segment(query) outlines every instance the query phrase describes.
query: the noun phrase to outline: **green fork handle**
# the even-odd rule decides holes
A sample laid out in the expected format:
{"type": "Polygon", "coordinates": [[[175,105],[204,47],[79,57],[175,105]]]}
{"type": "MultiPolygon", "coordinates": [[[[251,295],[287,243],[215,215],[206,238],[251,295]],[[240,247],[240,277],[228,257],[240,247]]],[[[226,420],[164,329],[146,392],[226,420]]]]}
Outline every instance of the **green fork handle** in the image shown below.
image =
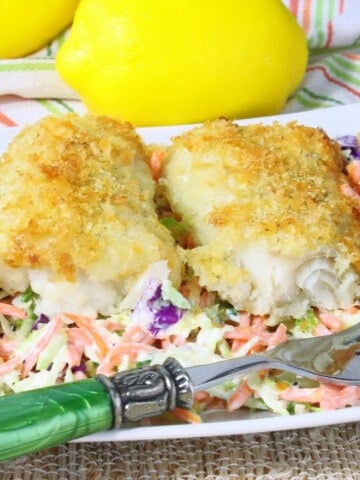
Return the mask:
{"type": "Polygon", "coordinates": [[[10,459],[54,446],[76,438],[110,428],[113,422],[112,403],[109,393],[101,382],[96,379],[91,379],[0,397],[0,461],[10,459]]]}
{"type": "Polygon", "coordinates": [[[0,461],[2,461],[45,449],[87,435],[112,428],[119,428],[124,421],[135,422],[144,418],[155,416],[176,407],[191,408],[194,398],[194,391],[189,377],[186,371],[176,360],[169,358],[162,365],[148,366],[115,374],[112,378],[99,375],[98,377],[0,397],[0,461]]]}

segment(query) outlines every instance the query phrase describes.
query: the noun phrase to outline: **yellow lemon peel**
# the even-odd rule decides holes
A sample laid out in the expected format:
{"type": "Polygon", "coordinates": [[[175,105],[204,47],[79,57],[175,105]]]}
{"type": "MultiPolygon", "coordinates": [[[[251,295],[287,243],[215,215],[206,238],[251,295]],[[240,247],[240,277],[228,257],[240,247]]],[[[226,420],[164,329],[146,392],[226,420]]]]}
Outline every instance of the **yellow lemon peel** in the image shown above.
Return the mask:
{"type": "Polygon", "coordinates": [[[289,95],[296,89],[304,75],[307,61],[306,37],[291,13],[279,0],[209,0],[205,3],[201,0],[159,0],[152,2],[145,0],[82,0],[76,14],[71,34],[60,50],[57,59],[57,68],[64,81],[76,90],[90,111],[129,121],[138,126],[175,124],[197,122],[221,116],[242,118],[279,113],[289,95]]]}
{"type": "Polygon", "coordinates": [[[27,55],[39,49],[44,46],[66,27],[72,22],[73,16],[80,0],[3,0],[0,4],[0,58],[15,58],[27,55]]]}

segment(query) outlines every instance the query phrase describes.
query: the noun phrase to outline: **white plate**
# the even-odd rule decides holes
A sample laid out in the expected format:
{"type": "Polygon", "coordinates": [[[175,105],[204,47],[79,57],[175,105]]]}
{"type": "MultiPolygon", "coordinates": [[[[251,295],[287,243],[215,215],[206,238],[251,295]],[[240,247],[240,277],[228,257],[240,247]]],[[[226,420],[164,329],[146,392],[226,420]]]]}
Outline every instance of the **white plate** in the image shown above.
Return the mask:
{"type": "MultiPolygon", "coordinates": [[[[343,106],[330,108],[318,109],[304,112],[240,120],[236,123],[242,124],[257,123],[259,122],[267,124],[277,121],[284,123],[295,120],[305,125],[323,128],[331,136],[335,136],[360,132],[360,103],[343,106]]],[[[153,127],[138,128],[138,132],[147,143],[169,143],[171,137],[180,134],[193,127],[195,125],[181,125],[179,126],[153,127]]],[[[0,155],[6,147],[8,143],[20,129],[16,127],[7,128],[0,125],[0,155]]]]}
{"type": "MultiPolygon", "coordinates": [[[[188,438],[217,436],[226,435],[255,433],[314,427],[343,423],[356,422],[360,420],[360,406],[356,406],[327,412],[311,413],[283,417],[260,412],[254,413],[244,410],[231,413],[221,412],[212,412],[206,415],[202,424],[191,424],[148,426],[139,426],[103,432],[82,438],[76,441],[96,442],[188,438]]],[[[295,120],[302,124],[315,127],[321,127],[332,137],[360,132],[360,103],[344,106],[324,109],[312,110],[312,111],[239,121],[240,124],[256,123],[260,121],[264,123],[271,123],[275,120],[284,123],[295,120]]],[[[183,126],[140,128],[139,132],[146,142],[168,143],[170,138],[192,128],[188,124],[183,126]]],[[[0,129],[0,153],[5,149],[7,144],[18,131],[17,127],[9,129],[0,129]]]]}

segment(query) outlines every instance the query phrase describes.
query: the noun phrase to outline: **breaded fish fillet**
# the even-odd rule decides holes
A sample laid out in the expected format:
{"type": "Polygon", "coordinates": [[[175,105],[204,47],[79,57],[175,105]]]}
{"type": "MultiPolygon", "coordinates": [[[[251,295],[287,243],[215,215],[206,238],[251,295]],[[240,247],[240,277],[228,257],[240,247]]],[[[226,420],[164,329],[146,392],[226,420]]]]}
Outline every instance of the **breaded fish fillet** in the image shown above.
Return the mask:
{"type": "Polygon", "coordinates": [[[342,173],[343,161],[339,147],[321,130],[290,123],[284,127],[276,123],[270,126],[258,125],[240,126],[221,119],[206,124],[174,139],[165,159],[162,174],[165,193],[174,211],[181,215],[184,223],[194,234],[198,247],[184,252],[184,257],[199,277],[202,285],[218,292],[221,297],[230,301],[236,308],[256,314],[270,314],[275,317],[291,315],[300,317],[311,305],[327,309],[351,306],[359,295],[360,247],[360,226],[352,200],[341,193],[341,187],[347,180],[342,173]]]}
{"type": "Polygon", "coordinates": [[[48,117],[25,129],[18,135],[1,158],[0,166],[0,287],[9,292],[22,291],[29,282],[49,305],[43,307],[43,313],[50,313],[51,305],[61,304],[61,310],[87,304],[92,313],[95,309],[104,310],[123,297],[152,263],[165,259],[172,272],[172,279],[177,282],[180,271],[180,262],[168,230],[159,223],[153,202],[154,184],[147,161],[148,152],[130,124],[117,122],[104,117],[68,115],[60,118],[48,117]]]}

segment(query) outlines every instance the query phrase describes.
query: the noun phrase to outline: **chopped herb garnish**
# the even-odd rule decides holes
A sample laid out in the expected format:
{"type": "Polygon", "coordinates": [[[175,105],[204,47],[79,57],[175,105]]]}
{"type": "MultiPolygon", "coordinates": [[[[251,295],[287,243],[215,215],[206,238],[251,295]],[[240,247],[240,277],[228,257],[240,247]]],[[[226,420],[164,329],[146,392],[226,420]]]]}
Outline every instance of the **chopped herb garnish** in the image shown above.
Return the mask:
{"type": "Polygon", "coordinates": [[[223,339],[219,341],[216,346],[216,353],[220,354],[223,358],[230,358],[231,356],[231,350],[227,341],[225,340],[227,339],[223,339]]]}
{"type": "Polygon", "coordinates": [[[135,368],[140,368],[144,366],[150,365],[151,361],[149,358],[148,360],[138,361],[135,363],[135,368]]]}
{"type": "Polygon", "coordinates": [[[232,305],[226,302],[222,302],[205,309],[207,316],[212,320],[215,325],[220,326],[226,321],[233,319],[237,315],[236,311],[232,305]]]}
{"type": "Polygon", "coordinates": [[[304,333],[309,332],[313,332],[314,328],[319,324],[319,320],[318,318],[312,309],[309,309],[304,316],[295,320],[295,323],[298,328],[304,333]]]}
{"type": "Polygon", "coordinates": [[[31,289],[31,286],[28,286],[26,290],[21,294],[20,299],[23,304],[25,304],[25,306],[28,312],[28,316],[30,319],[35,321],[37,319],[37,315],[34,313],[36,304],[36,300],[39,298],[39,294],[38,294],[31,289]]]}
{"type": "Polygon", "coordinates": [[[295,414],[295,406],[294,402],[288,402],[287,406],[286,408],[290,415],[291,413],[291,415],[295,414]]]}
{"type": "Polygon", "coordinates": [[[225,391],[231,391],[235,390],[236,386],[233,382],[227,382],[222,385],[222,386],[225,391]]]}
{"type": "Polygon", "coordinates": [[[161,219],[161,223],[171,232],[173,236],[176,241],[180,241],[181,239],[188,231],[186,227],[183,224],[172,217],[164,217],[161,219]]]}
{"type": "Polygon", "coordinates": [[[31,286],[28,286],[24,292],[22,294],[20,298],[23,303],[26,303],[39,298],[39,294],[38,294],[31,289],[31,286]]]}

